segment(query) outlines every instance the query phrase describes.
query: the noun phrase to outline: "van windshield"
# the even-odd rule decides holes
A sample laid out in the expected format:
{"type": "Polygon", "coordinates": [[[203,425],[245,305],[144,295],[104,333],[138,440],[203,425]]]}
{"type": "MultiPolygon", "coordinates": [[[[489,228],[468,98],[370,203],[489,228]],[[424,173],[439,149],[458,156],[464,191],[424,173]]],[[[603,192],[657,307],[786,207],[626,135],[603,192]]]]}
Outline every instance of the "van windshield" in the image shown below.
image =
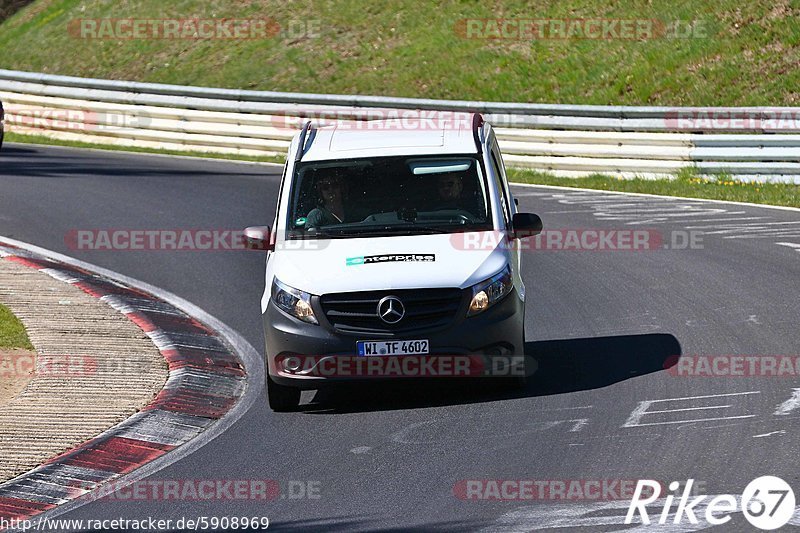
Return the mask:
{"type": "Polygon", "coordinates": [[[450,233],[492,229],[491,212],[485,179],[478,160],[473,155],[448,157],[393,157],[300,163],[295,172],[287,224],[287,239],[294,239],[405,235],[429,233],[450,233]]]}

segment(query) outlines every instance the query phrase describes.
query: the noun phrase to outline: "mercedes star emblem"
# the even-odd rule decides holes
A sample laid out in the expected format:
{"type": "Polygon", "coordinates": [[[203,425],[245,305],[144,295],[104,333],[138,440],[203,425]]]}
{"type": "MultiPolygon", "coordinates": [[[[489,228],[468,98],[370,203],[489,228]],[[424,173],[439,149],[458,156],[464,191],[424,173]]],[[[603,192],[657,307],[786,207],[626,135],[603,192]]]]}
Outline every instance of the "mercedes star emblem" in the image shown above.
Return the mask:
{"type": "Polygon", "coordinates": [[[379,301],[377,308],[378,315],[386,324],[396,324],[405,316],[405,309],[403,304],[400,299],[394,296],[386,296],[379,301]]]}

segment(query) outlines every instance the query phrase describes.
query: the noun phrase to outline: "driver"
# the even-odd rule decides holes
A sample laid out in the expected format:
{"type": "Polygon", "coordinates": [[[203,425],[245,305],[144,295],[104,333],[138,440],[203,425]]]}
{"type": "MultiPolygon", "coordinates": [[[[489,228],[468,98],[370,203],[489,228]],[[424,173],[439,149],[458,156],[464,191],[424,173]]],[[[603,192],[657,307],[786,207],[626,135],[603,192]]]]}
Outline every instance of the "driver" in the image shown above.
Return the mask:
{"type": "Polygon", "coordinates": [[[315,228],[326,225],[343,223],[345,219],[345,209],[344,202],[345,198],[344,189],[344,184],[341,178],[338,174],[332,174],[319,177],[315,183],[315,189],[319,199],[318,206],[310,211],[307,216],[306,225],[307,228],[315,228]]]}

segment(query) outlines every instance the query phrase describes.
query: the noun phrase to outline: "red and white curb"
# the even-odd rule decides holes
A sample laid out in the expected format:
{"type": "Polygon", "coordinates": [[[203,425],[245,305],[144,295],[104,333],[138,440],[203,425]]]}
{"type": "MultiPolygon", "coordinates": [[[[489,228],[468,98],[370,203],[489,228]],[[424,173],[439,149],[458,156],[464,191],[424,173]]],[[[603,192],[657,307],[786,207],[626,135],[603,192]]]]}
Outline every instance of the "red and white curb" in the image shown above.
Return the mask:
{"type": "Polygon", "coordinates": [[[168,363],[169,376],[165,385],[149,405],[120,424],[58,456],[29,472],[0,485],[0,519],[28,519],[73,501],[85,503],[89,494],[108,482],[124,483],[133,480],[133,472],[140,472],[139,478],[160,468],[147,468],[152,464],[162,468],[180,457],[168,461],[160,460],[167,453],[180,448],[174,455],[185,456],[212,439],[233,423],[227,416],[235,410],[240,417],[261,391],[247,387],[250,382],[258,383],[264,380],[248,380],[248,372],[257,357],[252,347],[227,327],[178,298],[141,283],[24,243],[0,237],[0,258],[36,269],[104,301],[136,323],[154,343],[168,363]],[[207,432],[207,438],[199,438],[207,432]]]}

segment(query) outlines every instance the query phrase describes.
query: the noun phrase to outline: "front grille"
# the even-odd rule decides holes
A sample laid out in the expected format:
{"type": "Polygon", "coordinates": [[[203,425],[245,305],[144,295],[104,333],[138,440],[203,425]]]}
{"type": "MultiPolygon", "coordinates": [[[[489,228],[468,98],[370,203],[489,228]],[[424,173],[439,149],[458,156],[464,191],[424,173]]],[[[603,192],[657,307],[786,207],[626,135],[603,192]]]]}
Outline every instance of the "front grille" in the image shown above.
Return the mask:
{"type": "Polygon", "coordinates": [[[459,289],[406,289],[328,294],[320,297],[320,303],[327,319],[337,331],[348,333],[376,333],[392,334],[421,329],[434,328],[445,326],[452,322],[462,305],[463,291],[459,289]],[[377,307],[380,300],[389,295],[395,296],[401,300],[405,308],[405,315],[397,324],[387,324],[378,316],[377,307]]]}

